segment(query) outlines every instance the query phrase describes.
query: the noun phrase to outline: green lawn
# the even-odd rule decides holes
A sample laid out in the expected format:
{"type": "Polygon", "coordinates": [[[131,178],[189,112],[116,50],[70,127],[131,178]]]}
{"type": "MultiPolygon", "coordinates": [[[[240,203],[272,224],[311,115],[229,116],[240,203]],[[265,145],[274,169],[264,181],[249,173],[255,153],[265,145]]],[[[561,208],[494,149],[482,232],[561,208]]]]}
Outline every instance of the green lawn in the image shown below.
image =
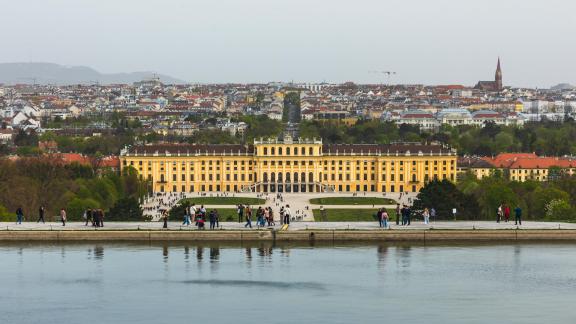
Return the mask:
{"type": "Polygon", "coordinates": [[[376,205],[376,206],[396,204],[396,201],[389,199],[385,198],[371,197],[329,197],[325,198],[320,198],[310,199],[310,203],[316,205],[376,205]]]}
{"type": "Polygon", "coordinates": [[[208,207],[211,205],[236,205],[240,204],[247,205],[256,205],[265,203],[265,199],[256,198],[236,197],[199,197],[195,198],[187,198],[182,200],[181,202],[186,201],[193,203],[197,205],[205,205],[208,207]]]}
{"type": "Polygon", "coordinates": [[[238,220],[237,210],[235,209],[217,209],[218,213],[220,217],[220,221],[223,222],[227,222],[232,221],[237,222],[238,220]]]}
{"type": "MultiPolygon", "coordinates": [[[[359,221],[363,222],[368,221],[372,221],[376,222],[375,216],[377,212],[377,209],[325,209],[327,219],[322,221],[321,213],[319,209],[314,209],[313,212],[315,221],[340,222],[350,222],[359,221]]],[[[391,209],[387,210],[391,220],[395,220],[395,211],[391,209]]]]}

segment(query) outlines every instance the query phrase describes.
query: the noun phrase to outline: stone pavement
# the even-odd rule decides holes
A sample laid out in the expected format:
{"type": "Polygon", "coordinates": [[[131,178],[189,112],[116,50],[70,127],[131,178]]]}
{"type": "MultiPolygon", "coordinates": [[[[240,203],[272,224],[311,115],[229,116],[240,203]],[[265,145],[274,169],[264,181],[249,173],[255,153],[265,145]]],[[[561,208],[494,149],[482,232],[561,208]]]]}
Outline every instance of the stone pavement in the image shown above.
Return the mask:
{"type": "MultiPolygon", "coordinates": [[[[496,224],[495,222],[479,221],[463,221],[449,222],[445,221],[433,223],[425,225],[420,221],[415,221],[409,226],[397,226],[393,222],[390,229],[399,231],[408,230],[443,229],[458,230],[483,229],[489,230],[506,229],[516,229],[517,227],[513,222],[496,224]]],[[[374,230],[380,228],[376,222],[292,222],[289,228],[290,231],[305,230],[374,230]]],[[[14,223],[0,222],[0,231],[12,230],[97,230],[89,226],[84,226],[84,223],[74,222],[70,222],[64,227],[59,223],[56,222],[43,224],[38,224],[34,222],[26,222],[20,225],[14,223]]],[[[162,229],[162,222],[104,222],[105,227],[96,229],[99,230],[157,230],[162,229]]],[[[517,226],[521,229],[572,229],[576,230],[576,224],[572,223],[540,222],[525,221],[522,226],[517,226]]],[[[244,228],[244,223],[228,222],[221,222],[220,224],[223,230],[251,230],[244,228]]],[[[169,230],[197,230],[195,226],[181,226],[181,222],[169,222],[169,230]]],[[[256,230],[255,221],[252,230],[256,230]]],[[[274,229],[280,229],[279,223],[274,229]]]]}

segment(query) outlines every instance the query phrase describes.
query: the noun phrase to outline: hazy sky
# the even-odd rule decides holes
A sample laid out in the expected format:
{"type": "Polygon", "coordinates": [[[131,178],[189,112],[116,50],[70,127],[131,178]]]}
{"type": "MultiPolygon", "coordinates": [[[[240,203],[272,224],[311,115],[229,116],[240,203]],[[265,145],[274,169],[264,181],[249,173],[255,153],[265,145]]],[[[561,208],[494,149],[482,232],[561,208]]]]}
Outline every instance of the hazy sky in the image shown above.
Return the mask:
{"type": "Polygon", "coordinates": [[[546,87],[562,82],[576,83],[576,1],[564,0],[236,0],[0,0],[0,62],[51,62],[68,65],[86,65],[103,72],[127,72],[149,70],[167,74],[192,82],[258,82],[279,81],[316,82],[387,82],[386,77],[368,71],[389,70],[399,73],[390,80],[394,83],[453,84],[473,85],[477,80],[493,80],[497,57],[501,56],[505,85],[546,87]]]}

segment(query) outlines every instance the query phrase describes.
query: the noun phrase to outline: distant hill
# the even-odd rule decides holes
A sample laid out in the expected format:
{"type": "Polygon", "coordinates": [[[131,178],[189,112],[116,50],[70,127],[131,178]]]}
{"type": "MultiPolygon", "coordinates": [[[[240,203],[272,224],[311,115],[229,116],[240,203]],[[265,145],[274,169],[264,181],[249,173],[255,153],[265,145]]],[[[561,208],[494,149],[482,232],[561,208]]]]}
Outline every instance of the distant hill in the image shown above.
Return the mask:
{"type": "Polygon", "coordinates": [[[551,87],[551,90],[569,90],[576,89],[576,86],[571,85],[567,83],[562,83],[555,86],[551,87]]]}
{"type": "Polygon", "coordinates": [[[76,84],[89,84],[97,82],[104,84],[129,84],[156,76],[165,84],[182,84],[187,82],[169,76],[147,71],[143,72],[121,73],[103,74],[89,67],[81,66],[66,66],[50,63],[0,63],[0,83],[9,84],[29,84],[33,83],[42,84],[55,84],[59,85],[76,84]]]}

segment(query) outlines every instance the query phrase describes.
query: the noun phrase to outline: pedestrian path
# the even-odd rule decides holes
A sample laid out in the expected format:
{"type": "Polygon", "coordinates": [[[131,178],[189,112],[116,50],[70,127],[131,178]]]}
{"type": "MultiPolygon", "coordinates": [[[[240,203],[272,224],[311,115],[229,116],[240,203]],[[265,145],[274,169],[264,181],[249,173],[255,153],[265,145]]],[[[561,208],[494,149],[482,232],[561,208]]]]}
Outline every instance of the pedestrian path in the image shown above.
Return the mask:
{"type": "MultiPolygon", "coordinates": [[[[420,221],[413,221],[410,226],[401,226],[391,223],[391,230],[399,231],[412,230],[442,229],[453,230],[494,230],[515,229],[517,228],[525,230],[532,229],[544,230],[567,229],[576,230],[576,224],[572,223],[544,222],[540,222],[526,221],[520,226],[515,225],[514,222],[502,223],[483,221],[445,221],[433,222],[427,226],[420,221]]],[[[25,222],[20,225],[14,223],[0,222],[0,231],[29,230],[64,230],[68,231],[73,230],[87,231],[118,230],[162,230],[162,222],[104,222],[104,228],[95,228],[91,226],[85,226],[83,222],[68,222],[64,228],[61,223],[55,222],[43,224],[38,224],[34,222],[25,222]]],[[[299,230],[375,230],[380,229],[377,222],[291,222],[290,226],[284,229],[279,225],[272,227],[265,227],[264,229],[272,228],[278,230],[298,231],[299,230]]],[[[244,223],[230,222],[220,222],[221,230],[256,230],[256,227],[249,229],[244,228],[244,223]]],[[[169,230],[197,230],[194,225],[188,226],[182,226],[180,221],[176,222],[169,222],[169,230]]]]}

